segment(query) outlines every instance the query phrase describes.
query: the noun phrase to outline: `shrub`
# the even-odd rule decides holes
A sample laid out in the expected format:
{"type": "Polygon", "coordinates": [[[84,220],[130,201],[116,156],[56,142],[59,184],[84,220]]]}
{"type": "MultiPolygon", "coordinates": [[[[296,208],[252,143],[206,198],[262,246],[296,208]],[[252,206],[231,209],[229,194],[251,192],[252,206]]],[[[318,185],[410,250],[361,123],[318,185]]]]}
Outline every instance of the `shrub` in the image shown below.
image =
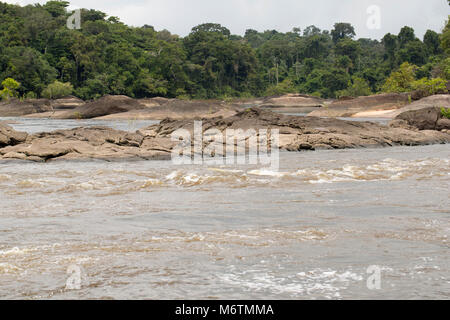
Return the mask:
{"type": "Polygon", "coordinates": [[[56,99],[64,97],[69,95],[72,94],[73,90],[73,86],[69,83],[64,83],[57,81],[56,81],[51,84],[48,85],[46,89],[43,90],[42,95],[44,97],[50,99],[56,99]]]}
{"type": "Polygon", "coordinates": [[[265,93],[266,96],[270,96],[281,95],[289,93],[295,93],[296,91],[294,85],[291,80],[287,79],[284,80],[284,81],[275,86],[268,87],[265,93]]]}
{"type": "Polygon", "coordinates": [[[6,99],[6,100],[12,97],[18,97],[17,89],[20,87],[20,83],[11,78],[6,78],[1,84],[3,88],[0,92],[0,99],[6,99]]]}
{"type": "Polygon", "coordinates": [[[34,91],[29,91],[31,92],[26,93],[24,97],[26,99],[36,99],[37,97],[36,93],[32,92],[34,91]]]}
{"type": "Polygon", "coordinates": [[[406,62],[401,65],[397,71],[392,72],[390,76],[382,87],[382,92],[392,92],[396,93],[405,92],[409,92],[413,89],[412,85],[415,80],[415,71],[417,68],[416,66],[406,62]]]}
{"type": "Polygon", "coordinates": [[[449,119],[450,119],[450,108],[446,108],[442,107],[441,110],[441,115],[446,118],[449,119]]]}
{"type": "Polygon", "coordinates": [[[427,94],[432,95],[440,93],[444,93],[447,91],[446,87],[447,81],[443,79],[439,78],[431,79],[423,78],[412,83],[412,89],[421,91],[427,94]]]}
{"type": "Polygon", "coordinates": [[[353,78],[353,83],[349,81],[349,85],[347,89],[341,90],[337,92],[337,97],[350,96],[352,97],[367,96],[372,94],[372,92],[369,85],[366,80],[358,77],[353,78]]]}

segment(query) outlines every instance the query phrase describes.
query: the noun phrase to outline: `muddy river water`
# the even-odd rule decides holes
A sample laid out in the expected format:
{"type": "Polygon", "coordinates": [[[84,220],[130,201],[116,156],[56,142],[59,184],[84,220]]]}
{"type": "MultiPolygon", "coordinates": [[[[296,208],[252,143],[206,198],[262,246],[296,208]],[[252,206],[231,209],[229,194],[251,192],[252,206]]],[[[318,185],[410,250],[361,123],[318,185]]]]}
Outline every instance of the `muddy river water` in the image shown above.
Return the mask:
{"type": "Polygon", "coordinates": [[[381,298],[386,299],[450,299],[450,145],[291,153],[281,152],[279,172],[256,166],[177,166],[168,161],[75,161],[35,163],[17,161],[0,163],[0,299],[69,299],[73,298],[130,299],[322,299],[381,298]],[[367,286],[371,265],[379,271],[379,288],[367,286]],[[79,278],[75,289],[68,287],[75,275],[79,278]]]}

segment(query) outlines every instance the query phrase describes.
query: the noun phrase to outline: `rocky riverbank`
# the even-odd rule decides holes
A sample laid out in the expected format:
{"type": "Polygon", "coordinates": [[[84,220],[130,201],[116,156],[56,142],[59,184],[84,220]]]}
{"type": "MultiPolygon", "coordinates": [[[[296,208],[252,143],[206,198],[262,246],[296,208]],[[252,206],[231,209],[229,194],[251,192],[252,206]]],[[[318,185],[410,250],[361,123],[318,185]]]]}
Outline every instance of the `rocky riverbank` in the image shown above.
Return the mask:
{"type": "Polygon", "coordinates": [[[443,94],[433,95],[415,100],[413,99],[414,93],[390,93],[388,94],[381,94],[369,96],[364,96],[356,98],[345,98],[334,102],[328,105],[314,111],[309,114],[310,116],[327,117],[343,117],[366,118],[386,118],[393,119],[402,113],[412,110],[417,110],[432,107],[450,107],[450,94],[443,94]]]}
{"type": "Polygon", "coordinates": [[[255,107],[280,113],[308,114],[312,116],[323,117],[370,117],[393,118],[406,111],[430,107],[450,107],[450,95],[446,94],[436,95],[420,99],[412,93],[388,93],[356,98],[346,97],[336,100],[327,100],[307,95],[297,94],[291,94],[255,99],[246,99],[230,101],[208,100],[185,100],[161,98],[135,99],[125,96],[114,96],[108,95],[96,100],[86,102],[72,96],[56,100],[40,99],[33,99],[22,101],[15,99],[0,103],[0,117],[16,117],[58,119],[90,119],[113,120],[161,120],[168,118],[179,120],[225,117],[230,117],[250,107],[255,107]],[[417,100],[410,97],[414,96],[417,100]]]}
{"type": "MultiPolygon", "coordinates": [[[[429,111],[431,120],[436,115],[436,123],[441,123],[445,127],[435,127],[430,130],[421,130],[417,125],[423,114],[401,115],[387,126],[369,122],[354,122],[329,118],[289,116],[251,107],[232,116],[203,119],[203,130],[216,129],[222,133],[227,129],[278,129],[280,134],[280,149],[290,151],[377,147],[401,145],[413,146],[420,145],[450,143],[449,124],[441,117],[439,108],[429,111]]],[[[170,159],[172,149],[179,143],[171,140],[171,134],[178,129],[184,129],[193,132],[193,121],[167,119],[158,124],[130,133],[103,127],[80,128],[29,135],[17,132],[5,124],[0,124],[0,159],[18,159],[36,161],[47,161],[57,159],[101,159],[105,160],[128,159],[170,159]]],[[[221,140],[212,139],[210,135],[203,143],[203,147],[221,140]]]]}

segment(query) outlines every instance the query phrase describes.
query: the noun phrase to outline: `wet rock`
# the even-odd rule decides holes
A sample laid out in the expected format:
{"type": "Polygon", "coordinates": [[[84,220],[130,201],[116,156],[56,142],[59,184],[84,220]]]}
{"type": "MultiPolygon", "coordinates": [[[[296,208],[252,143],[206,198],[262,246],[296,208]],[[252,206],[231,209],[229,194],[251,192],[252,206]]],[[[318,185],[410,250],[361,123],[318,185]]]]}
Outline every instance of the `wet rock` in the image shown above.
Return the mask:
{"type": "Polygon", "coordinates": [[[450,107],[450,95],[439,94],[437,95],[433,95],[419,100],[407,105],[406,106],[395,111],[391,115],[394,119],[399,115],[408,111],[418,110],[422,109],[435,107],[439,109],[443,107],[448,108],[450,107]]]}
{"type": "Polygon", "coordinates": [[[19,144],[25,141],[28,135],[25,133],[16,131],[8,125],[4,123],[0,122],[0,147],[19,144]]]}
{"type": "MultiPolygon", "coordinates": [[[[280,149],[294,151],[388,146],[399,145],[420,145],[450,142],[450,135],[446,128],[442,131],[430,130],[419,130],[412,128],[409,119],[415,119],[414,115],[406,119],[397,119],[387,126],[371,122],[354,122],[328,118],[288,116],[252,107],[227,118],[219,117],[202,120],[202,130],[204,137],[202,144],[204,153],[211,154],[226,155],[232,145],[225,145],[227,130],[234,129],[240,134],[233,141],[238,150],[245,151],[255,146],[255,135],[261,134],[257,129],[263,129],[272,135],[276,129],[280,134],[280,149]]],[[[101,159],[110,161],[120,159],[170,159],[172,152],[181,140],[173,140],[172,134],[179,129],[184,129],[190,136],[188,141],[182,141],[192,147],[191,137],[194,130],[194,121],[166,119],[159,124],[131,133],[104,127],[91,127],[34,134],[29,136],[16,132],[4,124],[0,126],[0,153],[1,159],[17,159],[39,161],[85,159],[101,159]]],[[[447,128],[448,122],[440,117],[435,123],[439,123],[447,128]]],[[[431,113],[430,122],[434,119],[431,113]]]]}
{"type": "Polygon", "coordinates": [[[444,119],[441,112],[441,108],[435,107],[422,108],[424,109],[412,110],[406,111],[397,116],[396,119],[403,120],[407,122],[411,126],[416,128],[420,130],[437,130],[448,129],[448,119],[444,119]]]}
{"type": "Polygon", "coordinates": [[[390,121],[388,125],[389,127],[394,128],[400,128],[410,130],[418,130],[418,129],[410,125],[409,125],[407,121],[402,119],[395,119],[391,121],[390,121]]]}
{"type": "Polygon", "coordinates": [[[443,119],[439,119],[436,124],[436,130],[445,131],[446,131],[450,130],[450,119],[446,118],[441,118],[443,119]]]}
{"type": "Polygon", "coordinates": [[[26,139],[22,139],[22,143],[14,145],[10,145],[0,149],[1,158],[6,159],[17,159],[37,161],[47,161],[57,159],[84,159],[88,158],[108,160],[115,159],[139,158],[143,159],[162,158],[170,158],[170,153],[174,144],[169,138],[147,139],[143,134],[126,132],[104,127],[91,127],[87,128],[77,128],[69,130],[59,130],[52,132],[40,133],[28,136],[26,139]]]}
{"type": "MultiPolygon", "coordinates": [[[[280,148],[288,150],[314,150],[331,148],[335,149],[380,146],[405,145],[420,145],[434,143],[450,143],[450,135],[437,131],[421,132],[411,126],[404,120],[398,121],[390,126],[385,126],[371,122],[356,122],[328,118],[287,116],[255,108],[251,108],[225,119],[220,118],[203,120],[203,132],[213,128],[223,132],[228,129],[256,130],[261,129],[277,129],[280,133],[280,148]]],[[[192,134],[194,127],[192,121],[182,120],[184,121],[166,120],[157,125],[145,129],[154,133],[157,137],[168,137],[178,129],[184,129],[192,134]]]]}

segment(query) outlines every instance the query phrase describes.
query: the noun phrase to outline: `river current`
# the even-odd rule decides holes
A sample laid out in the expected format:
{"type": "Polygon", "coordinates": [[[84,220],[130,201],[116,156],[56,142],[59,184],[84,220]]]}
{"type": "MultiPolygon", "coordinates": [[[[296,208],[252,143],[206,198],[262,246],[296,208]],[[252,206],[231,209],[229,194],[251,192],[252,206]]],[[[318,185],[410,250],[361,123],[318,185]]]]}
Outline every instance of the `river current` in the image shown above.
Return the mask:
{"type": "MultiPolygon", "coordinates": [[[[280,171],[274,171],[258,166],[177,166],[168,161],[62,161],[39,163],[16,161],[0,162],[0,298],[7,299],[367,299],[450,299],[450,144],[432,146],[280,153],[280,171]],[[371,267],[379,271],[379,287],[371,288],[371,267]],[[79,276],[78,289],[68,286],[74,275],[79,276]]],[[[40,129],[33,125],[15,124],[17,129],[32,132],[55,125],[39,119],[40,129]]]]}

